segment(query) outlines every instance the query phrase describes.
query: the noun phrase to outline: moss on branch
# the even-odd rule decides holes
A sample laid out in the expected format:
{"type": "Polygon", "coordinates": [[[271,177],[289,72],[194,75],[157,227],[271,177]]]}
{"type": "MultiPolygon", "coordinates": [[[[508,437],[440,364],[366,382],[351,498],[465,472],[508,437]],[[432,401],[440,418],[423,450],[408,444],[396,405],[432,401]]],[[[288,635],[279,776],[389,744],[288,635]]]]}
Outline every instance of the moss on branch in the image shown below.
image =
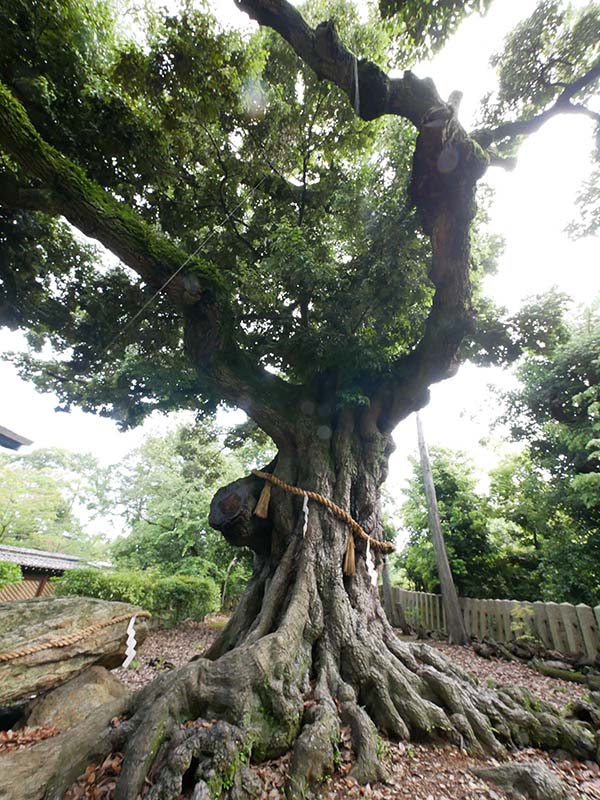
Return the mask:
{"type": "MultiPolygon", "coordinates": [[[[214,265],[195,256],[190,258],[165,236],[154,230],[130,208],[117,200],[88,177],[81,168],[46,142],[34,128],[23,106],[4,83],[0,82],[0,145],[20,166],[27,174],[40,180],[49,189],[53,211],[64,216],[85,234],[101,242],[152,286],[162,286],[186,261],[185,274],[193,277],[198,293],[210,289],[222,302],[225,296],[225,287],[214,265]]],[[[180,303],[184,303],[187,290],[181,275],[168,289],[170,296],[180,303]]]]}

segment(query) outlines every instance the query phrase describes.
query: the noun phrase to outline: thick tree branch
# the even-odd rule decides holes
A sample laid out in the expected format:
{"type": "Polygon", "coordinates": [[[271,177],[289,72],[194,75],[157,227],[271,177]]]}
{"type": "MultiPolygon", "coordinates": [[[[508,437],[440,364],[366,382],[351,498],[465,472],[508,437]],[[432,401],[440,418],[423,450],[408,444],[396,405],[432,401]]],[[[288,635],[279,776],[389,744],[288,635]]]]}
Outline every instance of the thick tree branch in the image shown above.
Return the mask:
{"type": "Polygon", "coordinates": [[[564,113],[576,113],[588,115],[599,122],[600,115],[593,111],[573,102],[573,98],[581,91],[600,78],[600,61],[579,78],[566,86],[551,106],[542,112],[528,119],[522,119],[502,124],[493,129],[482,129],[474,132],[472,136],[482,147],[487,148],[493,143],[517,137],[530,135],[540,129],[544,123],[556,115],[564,113]]]}
{"type": "MultiPolygon", "coordinates": [[[[462,339],[473,329],[467,264],[469,257],[469,230],[475,212],[474,191],[476,182],[484,170],[483,160],[477,158],[477,145],[473,140],[486,147],[496,140],[533,133],[548,119],[558,113],[581,113],[581,109],[572,103],[572,97],[600,76],[600,63],[564,90],[553,106],[530,120],[509,123],[490,132],[480,132],[469,139],[458,130],[455,137],[449,135],[444,149],[455,148],[456,161],[464,166],[462,170],[457,167],[451,171],[452,179],[448,182],[427,163],[427,149],[435,154],[437,147],[428,148],[426,144],[429,135],[426,122],[420,137],[415,160],[412,191],[418,193],[420,185],[419,148],[425,165],[421,201],[417,195],[414,201],[427,212],[429,203],[433,205],[429,226],[425,214],[425,227],[432,237],[433,263],[430,276],[436,288],[433,304],[421,340],[409,355],[399,360],[393,369],[394,374],[387,387],[382,387],[380,427],[390,431],[399,420],[428,403],[428,385],[452,376],[458,367],[456,355],[462,339]],[[473,156],[460,155],[461,149],[472,148],[473,156]],[[478,174],[478,162],[482,169],[478,174]]],[[[514,168],[514,159],[500,159],[493,154],[487,154],[487,159],[508,169],[514,168]]]]}
{"type": "Polygon", "coordinates": [[[189,256],[167,238],[156,231],[124,204],[118,201],[87,177],[82,169],[45,142],[33,126],[22,106],[5,85],[0,82],[0,147],[15,160],[25,173],[41,182],[45,189],[37,193],[21,191],[6,175],[0,185],[0,189],[12,208],[22,200],[24,208],[48,211],[62,215],[83,233],[99,241],[131,268],[150,286],[165,292],[184,317],[187,349],[197,370],[225,400],[243,408],[277,441],[287,437],[285,421],[294,390],[281,379],[266,372],[239,348],[233,329],[231,305],[227,289],[215,266],[194,255],[189,256]]]}
{"type": "MultiPolygon", "coordinates": [[[[154,288],[160,288],[185,260],[186,254],[166,238],[155,231],[126,206],[115,199],[87,177],[82,169],[45,142],[32,125],[23,107],[4,84],[0,84],[0,145],[19,165],[26,173],[42,182],[56,214],[60,213],[85,234],[99,241],[142,277],[144,281],[154,288]]],[[[188,302],[206,290],[222,295],[223,289],[216,270],[213,265],[198,259],[190,263],[189,269],[172,280],[166,289],[166,293],[178,306],[188,302]],[[186,283],[185,277],[193,274],[194,280],[186,283]]]]}
{"type": "Polygon", "coordinates": [[[355,60],[354,54],[342,44],[332,21],[323,22],[313,29],[306,22],[298,10],[286,0],[235,0],[237,6],[262,25],[270,27],[279,33],[292,47],[301,59],[314,70],[318,78],[332,82],[345,92],[362,119],[371,120],[386,114],[392,114],[404,117],[419,127],[423,118],[432,108],[444,106],[431,79],[419,79],[411,71],[406,71],[402,78],[390,78],[373,62],[363,59],[355,60]],[[355,88],[355,67],[358,72],[358,99],[355,88]]]}
{"type": "Polygon", "coordinates": [[[286,0],[236,0],[237,5],[260,23],[276,30],[317,75],[334,83],[344,91],[362,118],[371,119],[386,114],[402,115],[420,129],[414,156],[410,192],[421,216],[425,232],[432,238],[433,260],[430,275],[436,291],[423,336],[413,351],[395,365],[388,379],[383,380],[369,376],[365,389],[372,399],[372,408],[376,408],[380,429],[389,431],[407,414],[426,403],[428,385],[445,377],[453,370],[457,351],[464,336],[472,325],[469,273],[469,230],[475,211],[475,185],[487,168],[489,159],[476,142],[467,135],[455,116],[461,95],[454,92],[447,104],[441,100],[431,79],[420,80],[407,71],[401,79],[390,79],[376,64],[363,60],[358,62],[359,98],[355,97],[355,57],[340,41],[332,22],[325,22],[312,29],[297,10],[286,0]]]}

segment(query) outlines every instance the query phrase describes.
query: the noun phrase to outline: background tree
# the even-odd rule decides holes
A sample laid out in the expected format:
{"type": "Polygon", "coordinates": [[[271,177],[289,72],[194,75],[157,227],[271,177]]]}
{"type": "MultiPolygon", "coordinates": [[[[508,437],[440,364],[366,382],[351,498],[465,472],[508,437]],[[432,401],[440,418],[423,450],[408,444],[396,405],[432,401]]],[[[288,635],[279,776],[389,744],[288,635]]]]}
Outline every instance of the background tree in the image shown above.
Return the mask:
{"type": "MultiPolygon", "coordinates": [[[[473,465],[465,454],[434,447],[431,451],[432,472],[438,501],[439,512],[449,559],[459,595],[469,597],[490,597],[500,590],[501,584],[494,572],[494,549],[489,536],[487,502],[475,490],[476,481],[473,465]]],[[[417,589],[430,592],[439,592],[440,586],[433,550],[428,531],[428,512],[420,464],[415,460],[413,464],[413,476],[408,486],[407,498],[401,510],[403,522],[410,535],[409,542],[400,557],[400,563],[417,589]]]]}
{"type": "Polygon", "coordinates": [[[10,562],[0,561],[0,590],[4,589],[7,585],[20,582],[22,579],[22,575],[21,568],[16,564],[10,562]]]}
{"type": "Polygon", "coordinates": [[[516,371],[522,385],[506,397],[507,409],[505,419],[515,440],[527,442],[528,448],[508,481],[501,471],[497,473],[493,488],[497,501],[504,504],[510,518],[531,535],[535,547],[539,550],[541,582],[544,598],[595,604],[600,590],[600,574],[597,567],[600,543],[600,450],[598,443],[600,416],[600,318],[596,302],[569,325],[566,340],[549,349],[546,355],[526,355],[516,371]]]}
{"type": "Polygon", "coordinates": [[[54,448],[39,450],[27,455],[0,455],[0,539],[3,543],[69,553],[86,558],[103,558],[106,554],[106,540],[102,535],[89,533],[89,525],[99,515],[106,514],[110,501],[110,487],[107,471],[101,468],[93,456],[76,454],[54,448]]]}
{"type": "MultiPolygon", "coordinates": [[[[385,478],[393,427],[427,402],[429,384],[454,374],[460,342],[472,329],[470,245],[477,183],[491,162],[502,163],[495,145],[509,150],[556,112],[590,113],[582,105],[598,85],[598,8],[562,16],[547,2],[530,23],[539,34],[526,43],[520,28],[497,61],[502,86],[479,130],[468,134],[457,119],[458,95],[444,102],[431,80],[387,75],[387,69],[406,67],[442,41],[471,5],[404,3],[396,36],[393,25],[359,24],[352,4],[316,2],[300,11],[285,0],[237,0],[264,29],[248,40],[221,30],[203,10],[149,21],[143,46],[118,38],[105,7],[57,0],[43,7],[25,0],[9,0],[0,10],[0,146],[3,155],[0,200],[5,208],[3,301],[11,318],[32,331],[34,347],[49,338],[62,359],[21,361],[24,374],[63,399],[134,424],[155,408],[192,407],[208,412],[221,402],[239,406],[272,438],[278,457],[269,467],[281,481],[318,492],[346,510],[372,537],[371,550],[382,546],[380,487],[385,478]],[[121,263],[101,266],[92,251],[81,249],[57,216],[106,246],[121,263]],[[35,223],[78,255],[64,261],[29,232],[35,223]],[[569,56],[547,77],[536,66],[556,50],[569,56]],[[49,320],[37,312],[58,295],[49,320]],[[22,243],[38,252],[20,264],[22,243]],[[507,79],[530,74],[530,82],[507,79]]],[[[332,768],[341,717],[352,726],[358,780],[371,782],[384,774],[377,758],[376,725],[396,738],[447,738],[500,753],[503,742],[568,746],[585,759],[597,753],[590,725],[522,708],[517,703],[463,681],[457,700],[452,666],[425,647],[411,648],[395,639],[372,585],[364,538],[356,541],[356,575],[342,575],[342,558],[351,541],[345,523],[312,502],[305,537],[301,500],[275,487],[267,519],[252,516],[263,482],[253,475],[218,492],[210,518],[230,542],[250,547],[257,555],[249,587],[216,645],[202,658],[144,690],[118,711],[130,719],[115,729],[99,714],[89,725],[88,740],[61,738],[63,771],[49,779],[46,795],[58,798],[92,752],[96,758],[127,739],[115,798],[136,797],[158,752],[152,797],[177,798],[184,780],[206,794],[209,783],[243,792],[240,752],[259,760],[293,747],[287,794],[298,798],[332,768]],[[222,720],[214,726],[177,727],[195,717],[222,720]],[[305,690],[311,685],[315,702],[306,709],[305,690]]]]}
{"type": "MultiPolygon", "coordinates": [[[[597,441],[598,421],[598,315],[595,303],[569,322],[565,307],[566,299],[552,293],[527,305],[509,329],[495,339],[486,334],[486,345],[508,363],[521,353],[516,370],[521,386],[504,397],[506,411],[501,421],[509,426],[513,439],[525,446],[520,452],[504,456],[490,473],[489,497],[476,489],[475,475],[464,454],[435,450],[434,476],[441,500],[442,518],[460,594],[477,597],[505,597],[596,604],[599,590],[597,509],[600,505],[597,441]]],[[[439,591],[430,547],[424,534],[426,521],[423,489],[419,469],[415,468],[402,514],[411,538],[399,560],[413,586],[429,591],[439,591]]]]}

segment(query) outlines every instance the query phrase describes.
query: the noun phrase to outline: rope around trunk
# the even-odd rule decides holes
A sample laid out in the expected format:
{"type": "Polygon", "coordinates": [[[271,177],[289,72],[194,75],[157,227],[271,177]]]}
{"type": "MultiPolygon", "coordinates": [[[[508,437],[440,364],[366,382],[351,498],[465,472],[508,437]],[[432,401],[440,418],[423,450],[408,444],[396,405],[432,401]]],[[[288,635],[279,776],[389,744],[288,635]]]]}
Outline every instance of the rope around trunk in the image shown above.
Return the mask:
{"type": "Polygon", "coordinates": [[[306,497],[323,505],[335,515],[346,523],[351,532],[355,533],[361,538],[368,542],[373,549],[377,549],[386,552],[393,552],[395,548],[394,544],[389,542],[379,540],[371,537],[353,517],[343,509],[324,496],[318,493],[300,488],[286,483],[277,477],[269,473],[258,470],[252,470],[252,474],[267,481],[276,486],[294,495],[306,497]]]}
{"type": "Polygon", "coordinates": [[[18,658],[31,655],[45,650],[68,646],[76,643],[86,638],[103,629],[130,619],[134,616],[138,618],[148,618],[152,615],[146,611],[142,611],[136,614],[129,613],[120,615],[109,620],[105,620],[90,626],[77,632],[23,648],[0,654],[0,663],[4,663],[18,658]]]}

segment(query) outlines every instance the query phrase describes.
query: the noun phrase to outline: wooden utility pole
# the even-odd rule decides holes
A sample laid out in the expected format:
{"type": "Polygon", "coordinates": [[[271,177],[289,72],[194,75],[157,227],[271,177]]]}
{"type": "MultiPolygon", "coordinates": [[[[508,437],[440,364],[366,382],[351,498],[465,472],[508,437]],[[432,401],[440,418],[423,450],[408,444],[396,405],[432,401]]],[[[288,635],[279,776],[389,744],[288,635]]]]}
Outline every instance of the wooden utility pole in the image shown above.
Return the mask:
{"type": "Polygon", "coordinates": [[[420,459],[424,482],[428,511],[429,525],[441,588],[442,600],[445,611],[450,643],[464,645],[469,643],[469,637],[466,631],[453,578],[448,560],[446,548],[440,521],[436,494],[428,451],[423,432],[421,420],[417,412],[417,427],[420,459]]]}

